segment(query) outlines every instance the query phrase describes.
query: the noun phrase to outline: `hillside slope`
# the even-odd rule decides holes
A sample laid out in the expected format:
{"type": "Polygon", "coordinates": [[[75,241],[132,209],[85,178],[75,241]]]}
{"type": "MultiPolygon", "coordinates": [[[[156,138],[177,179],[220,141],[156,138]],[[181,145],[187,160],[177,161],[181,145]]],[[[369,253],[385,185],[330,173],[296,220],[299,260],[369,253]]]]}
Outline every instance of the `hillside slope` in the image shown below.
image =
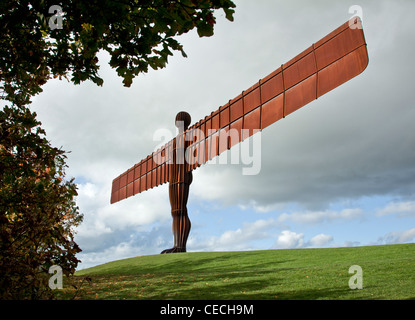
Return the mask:
{"type": "Polygon", "coordinates": [[[317,249],[272,250],[236,252],[199,252],[164,255],[144,256],[116,261],[79,271],[72,280],[66,279],[65,288],[58,298],[103,299],[415,299],[415,244],[396,245],[317,249]],[[349,279],[355,274],[349,274],[349,269],[353,264],[362,267],[362,277],[363,289],[350,290],[349,279]],[[74,281],[77,288],[72,287],[69,281],[74,281]]]}

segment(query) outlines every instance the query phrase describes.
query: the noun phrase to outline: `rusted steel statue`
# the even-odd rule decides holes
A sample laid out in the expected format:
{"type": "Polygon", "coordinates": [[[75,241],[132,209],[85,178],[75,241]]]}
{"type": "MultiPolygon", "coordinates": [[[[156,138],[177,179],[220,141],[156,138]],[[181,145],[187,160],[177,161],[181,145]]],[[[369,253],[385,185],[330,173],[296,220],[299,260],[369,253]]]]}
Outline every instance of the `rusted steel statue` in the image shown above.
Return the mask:
{"type": "MultiPolygon", "coordinates": [[[[186,252],[186,245],[191,226],[190,220],[188,216],[187,205],[190,184],[192,183],[192,174],[185,162],[185,151],[189,145],[189,142],[182,139],[177,139],[173,141],[173,152],[172,154],[173,160],[170,166],[169,177],[169,196],[171,207],[171,212],[173,220],[173,230],[174,244],[173,248],[164,250],[162,253],[169,253],[186,252]]],[[[191,118],[189,114],[185,112],[179,112],[176,117],[176,125],[179,130],[179,135],[183,135],[185,130],[188,129],[191,122],[191,118]]]]}
{"type": "Polygon", "coordinates": [[[161,253],[185,252],[187,240],[191,226],[186,207],[193,170],[240,142],[316,99],[363,72],[368,64],[368,55],[361,21],[358,17],[354,17],[264,78],[212,113],[189,127],[191,120],[187,113],[181,111],[176,118],[176,124],[179,128],[179,134],[172,140],[113,180],[111,202],[114,203],[169,181],[169,194],[172,212],[174,244],[173,248],[165,250],[161,253]],[[235,139],[231,132],[238,132],[235,139]]]}

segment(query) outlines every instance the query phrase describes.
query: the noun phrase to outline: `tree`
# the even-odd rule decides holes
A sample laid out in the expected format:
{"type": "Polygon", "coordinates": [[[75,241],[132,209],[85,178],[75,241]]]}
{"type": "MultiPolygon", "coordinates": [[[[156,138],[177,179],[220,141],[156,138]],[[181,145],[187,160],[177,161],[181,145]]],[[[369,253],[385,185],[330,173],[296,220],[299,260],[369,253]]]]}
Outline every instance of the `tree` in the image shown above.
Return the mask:
{"type": "Polygon", "coordinates": [[[75,254],[81,251],[73,239],[73,228],[81,222],[83,217],[79,213],[74,198],[77,194],[73,179],[65,182],[65,158],[64,151],[51,147],[40,124],[35,118],[36,114],[31,112],[27,109],[5,107],[0,113],[0,234],[0,298],[5,299],[44,298],[48,292],[47,279],[46,275],[50,266],[59,265],[67,275],[74,272],[78,262],[75,254]]]}
{"type": "Polygon", "coordinates": [[[0,23],[2,30],[0,34],[0,88],[3,92],[3,99],[10,101],[18,106],[28,104],[32,96],[42,91],[41,86],[53,77],[66,78],[76,84],[89,79],[98,85],[102,85],[103,80],[98,73],[99,68],[97,54],[102,49],[111,55],[110,64],[123,79],[123,84],[129,88],[134,77],[141,73],[147,72],[148,68],[157,69],[165,67],[174,50],[186,56],[182,45],[174,38],[196,28],[200,37],[213,35],[215,20],[214,11],[223,8],[227,19],[232,21],[235,4],[230,0],[62,0],[58,6],[55,0],[24,0],[20,1],[2,0],[0,6],[0,23]]]}
{"type": "Polygon", "coordinates": [[[213,35],[215,22],[214,11],[222,8],[227,18],[232,22],[235,4],[230,0],[63,0],[57,4],[55,0],[1,0],[0,5],[0,99],[12,105],[6,105],[0,113],[0,299],[46,298],[50,293],[47,283],[49,266],[59,265],[67,275],[73,273],[79,261],[75,256],[81,250],[73,240],[74,229],[83,219],[75,202],[76,185],[72,180],[65,180],[65,151],[52,147],[46,138],[46,134],[36,116],[28,107],[33,96],[42,92],[42,86],[51,78],[64,78],[76,84],[89,79],[98,85],[103,85],[103,80],[99,75],[98,52],[102,50],[111,54],[110,64],[122,79],[125,86],[130,87],[134,77],[151,69],[164,68],[175,50],[186,56],[183,46],[174,38],[196,28],[200,37],[213,35]]]}

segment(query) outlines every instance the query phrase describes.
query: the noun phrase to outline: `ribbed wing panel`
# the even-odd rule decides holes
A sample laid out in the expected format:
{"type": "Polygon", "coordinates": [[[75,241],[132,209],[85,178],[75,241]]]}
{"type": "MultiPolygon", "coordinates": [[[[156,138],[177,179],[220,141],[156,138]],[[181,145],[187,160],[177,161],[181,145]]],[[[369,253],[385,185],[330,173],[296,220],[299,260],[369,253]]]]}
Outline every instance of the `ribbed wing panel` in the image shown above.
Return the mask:
{"type": "Polygon", "coordinates": [[[171,160],[174,139],[129,169],[113,180],[111,196],[111,204],[121,200],[168,182],[169,172],[169,166],[168,164],[171,160]]]}
{"type": "Polygon", "coordinates": [[[235,98],[189,128],[190,133],[193,130],[205,138],[196,140],[191,146],[189,169],[192,170],[252,135],[281,119],[363,72],[368,63],[368,57],[364,35],[360,19],[356,17],[347,22],[279,68],[243,92],[235,98]]]}

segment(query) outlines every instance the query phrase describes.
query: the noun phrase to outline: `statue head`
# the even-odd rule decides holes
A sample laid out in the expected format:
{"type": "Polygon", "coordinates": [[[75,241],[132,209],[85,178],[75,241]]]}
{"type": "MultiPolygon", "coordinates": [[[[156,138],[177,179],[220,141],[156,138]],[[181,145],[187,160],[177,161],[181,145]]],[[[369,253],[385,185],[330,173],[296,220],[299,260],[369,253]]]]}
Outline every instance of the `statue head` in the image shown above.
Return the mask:
{"type": "Polygon", "coordinates": [[[191,115],[184,111],[181,111],[176,115],[175,124],[178,129],[179,127],[179,131],[183,130],[183,131],[187,129],[189,126],[191,122],[191,115]]]}

